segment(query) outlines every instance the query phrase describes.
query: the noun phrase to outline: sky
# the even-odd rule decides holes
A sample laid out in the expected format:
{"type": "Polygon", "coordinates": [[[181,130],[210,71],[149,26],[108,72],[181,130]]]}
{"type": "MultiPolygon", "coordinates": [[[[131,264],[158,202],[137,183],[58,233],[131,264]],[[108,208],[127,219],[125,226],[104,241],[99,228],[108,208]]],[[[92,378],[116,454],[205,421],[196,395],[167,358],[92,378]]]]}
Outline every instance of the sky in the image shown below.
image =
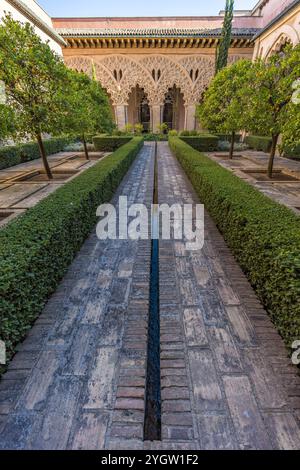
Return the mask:
{"type": "MultiPolygon", "coordinates": [[[[36,0],[46,11],[51,17],[80,16],[84,17],[91,16],[97,16],[101,17],[114,16],[197,16],[218,15],[219,11],[224,9],[225,0],[146,0],[142,1],[108,0],[36,0]]],[[[235,9],[241,10],[250,9],[257,3],[257,0],[235,0],[235,9]]]]}

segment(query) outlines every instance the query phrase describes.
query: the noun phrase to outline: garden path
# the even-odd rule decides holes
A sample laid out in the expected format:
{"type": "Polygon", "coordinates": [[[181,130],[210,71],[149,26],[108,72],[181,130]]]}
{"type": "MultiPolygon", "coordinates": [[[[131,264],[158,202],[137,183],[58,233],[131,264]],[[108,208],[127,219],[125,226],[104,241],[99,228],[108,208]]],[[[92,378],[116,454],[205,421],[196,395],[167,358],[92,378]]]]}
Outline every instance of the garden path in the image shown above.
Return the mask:
{"type": "MultiPolygon", "coordinates": [[[[145,396],[151,241],[110,240],[99,241],[94,231],[84,244],[61,283],[11,362],[0,384],[0,448],[11,449],[247,449],[300,449],[300,379],[276,330],[210,217],[205,213],[205,244],[201,252],[186,251],[183,241],[165,240],[159,241],[160,357],[160,367],[162,440],[152,442],[143,440],[145,396]]],[[[165,142],[158,143],[158,203],[195,203],[199,201],[185,174],[165,142]]],[[[148,143],[142,149],[113,199],[115,204],[119,195],[128,195],[128,203],[143,202],[149,207],[153,198],[154,144],[148,143]]]]}

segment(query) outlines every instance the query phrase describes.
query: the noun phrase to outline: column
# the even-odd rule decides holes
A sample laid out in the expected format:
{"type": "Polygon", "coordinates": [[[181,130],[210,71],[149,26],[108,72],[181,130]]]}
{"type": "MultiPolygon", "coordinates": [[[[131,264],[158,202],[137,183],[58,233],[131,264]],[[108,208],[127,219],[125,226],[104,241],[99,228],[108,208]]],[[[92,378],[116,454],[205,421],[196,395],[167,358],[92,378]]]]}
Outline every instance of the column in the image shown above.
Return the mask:
{"type": "Polygon", "coordinates": [[[185,129],[188,131],[192,131],[195,129],[196,121],[195,115],[196,111],[196,105],[194,104],[187,104],[185,107],[185,129]]]}
{"type": "Polygon", "coordinates": [[[151,128],[153,133],[158,133],[158,127],[161,123],[161,105],[157,104],[159,105],[152,105],[151,108],[151,128]]]}
{"type": "Polygon", "coordinates": [[[116,121],[118,129],[123,130],[125,127],[127,123],[127,105],[123,105],[125,104],[121,105],[116,105],[115,107],[115,111],[116,121]]]}

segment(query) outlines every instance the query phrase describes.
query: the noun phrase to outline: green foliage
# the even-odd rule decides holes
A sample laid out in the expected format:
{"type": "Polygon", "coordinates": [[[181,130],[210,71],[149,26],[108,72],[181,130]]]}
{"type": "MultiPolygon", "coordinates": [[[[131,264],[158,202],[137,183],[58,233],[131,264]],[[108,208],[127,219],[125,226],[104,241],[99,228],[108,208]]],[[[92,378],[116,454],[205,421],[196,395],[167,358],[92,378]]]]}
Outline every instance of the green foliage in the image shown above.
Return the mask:
{"type": "Polygon", "coordinates": [[[164,123],[159,124],[157,127],[158,132],[161,134],[167,134],[169,129],[167,123],[163,122],[164,123]]]}
{"type": "Polygon", "coordinates": [[[65,66],[60,58],[54,54],[49,45],[43,42],[29,23],[22,24],[13,20],[9,15],[4,18],[0,28],[0,78],[5,84],[7,103],[15,113],[19,133],[24,136],[30,135],[35,136],[41,133],[48,133],[59,132],[64,114],[64,106],[63,95],[67,79],[65,66]]]}
{"type": "Polygon", "coordinates": [[[97,221],[96,210],[99,204],[110,200],[114,192],[143,144],[143,138],[136,137],[119,149],[112,155],[100,162],[57,190],[24,214],[13,221],[0,231],[0,269],[1,273],[0,286],[0,339],[6,342],[9,359],[12,355],[16,345],[25,335],[34,321],[40,313],[45,303],[62,278],[73,258],[92,229],[97,221]]]}
{"type": "Polygon", "coordinates": [[[231,41],[232,24],[234,8],[234,0],[226,0],[224,21],[223,23],[220,44],[216,51],[216,73],[223,68],[227,66],[228,57],[228,53],[231,41]]]}
{"type": "MultiPolygon", "coordinates": [[[[220,142],[230,142],[231,140],[231,135],[229,133],[223,134],[225,133],[214,133],[218,138],[220,142]]],[[[237,133],[236,133],[234,137],[235,143],[239,143],[241,139],[241,134],[237,133]]]]}
{"type": "Polygon", "coordinates": [[[283,143],[281,147],[282,153],[283,156],[286,157],[298,160],[300,160],[300,143],[297,145],[289,145],[285,143],[283,143]]]}
{"type": "MultiPolygon", "coordinates": [[[[293,85],[300,75],[300,45],[293,48],[288,46],[282,55],[275,55],[270,58],[268,62],[256,61],[252,66],[249,76],[248,84],[245,91],[247,106],[245,110],[247,117],[247,129],[257,135],[265,135],[269,136],[278,135],[285,129],[293,124],[291,120],[292,109],[297,109],[291,100],[294,93],[293,85]]],[[[299,107],[298,110],[294,117],[299,116],[299,107]]]]}
{"type": "MultiPolygon", "coordinates": [[[[39,149],[37,143],[33,142],[28,143],[10,146],[0,147],[0,170],[6,168],[28,161],[40,158],[39,149]]],[[[64,150],[65,146],[75,140],[70,137],[58,137],[50,139],[44,141],[45,151],[47,155],[50,155],[64,150]]]]}
{"type": "Polygon", "coordinates": [[[120,147],[121,146],[129,142],[133,137],[132,135],[126,136],[127,135],[115,136],[111,136],[99,135],[101,136],[97,136],[93,137],[93,141],[94,147],[96,151],[100,151],[109,152],[114,151],[120,147]]]}
{"type": "Polygon", "coordinates": [[[15,116],[13,111],[9,106],[0,103],[0,140],[5,138],[9,136],[13,136],[15,134],[16,130],[16,125],[15,116]]]}
{"type": "Polygon", "coordinates": [[[169,136],[177,136],[178,135],[178,131],[176,130],[170,130],[168,133],[169,136]]]}
{"type": "Polygon", "coordinates": [[[138,123],[134,125],[134,134],[137,135],[141,135],[143,131],[143,125],[139,123],[138,123]]]}
{"type": "Polygon", "coordinates": [[[171,148],[189,177],[202,202],[215,221],[230,248],[243,269],[285,341],[290,348],[292,341],[300,338],[300,219],[292,211],[270,199],[242,180],[204,155],[194,150],[180,139],[174,137],[169,139],[171,148]]]}
{"type": "Polygon", "coordinates": [[[282,132],[283,142],[282,140],[283,153],[287,155],[295,156],[300,155],[300,102],[292,102],[289,107],[287,120],[284,122],[282,132]]]}
{"type": "Polygon", "coordinates": [[[246,136],[245,141],[245,142],[250,148],[258,151],[269,152],[270,152],[272,144],[272,139],[269,137],[259,136],[249,135],[251,136],[246,136]]]}
{"type": "Polygon", "coordinates": [[[52,51],[48,43],[43,42],[41,38],[34,32],[34,28],[28,22],[24,24],[14,20],[7,14],[0,25],[0,80],[5,84],[6,103],[12,110],[17,127],[16,131],[20,136],[25,137],[29,135],[37,140],[47,176],[52,179],[51,171],[45,153],[42,140],[42,133],[61,134],[66,112],[64,107],[66,102],[66,94],[69,87],[69,79],[66,67],[62,59],[52,51]]]}
{"type": "Polygon", "coordinates": [[[85,140],[85,135],[98,132],[110,132],[114,126],[108,98],[106,94],[99,83],[91,79],[85,74],[72,70],[68,70],[69,82],[69,86],[65,98],[65,117],[63,123],[63,129],[67,132],[82,136],[85,140]]]}
{"type": "Polygon", "coordinates": [[[244,112],[244,89],[248,81],[248,77],[252,66],[251,60],[242,59],[230,66],[224,68],[214,77],[204,95],[203,103],[197,107],[196,116],[202,126],[215,133],[230,134],[235,133],[246,126],[246,116],[244,112]]]}
{"type": "Polygon", "coordinates": [[[273,163],[279,135],[283,132],[287,134],[291,138],[299,123],[299,103],[296,107],[292,100],[295,91],[294,84],[300,75],[300,45],[293,47],[287,46],[282,54],[272,56],[267,62],[257,61],[252,66],[247,87],[245,91],[247,106],[244,108],[247,116],[247,129],[254,134],[272,136],[272,141],[268,169],[268,175],[272,178],[273,163]]]}
{"type": "Polygon", "coordinates": [[[143,137],[144,141],[167,141],[168,139],[168,135],[166,134],[148,133],[144,134],[143,133],[143,137]]]}
{"type": "Polygon", "coordinates": [[[127,123],[124,128],[124,133],[127,134],[133,134],[134,130],[134,126],[130,123],[127,123]]]}
{"type": "Polygon", "coordinates": [[[201,134],[203,135],[193,136],[180,136],[180,139],[195,149],[201,151],[214,151],[218,149],[218,144],[219,140],[217,136],[212,135],[208,134],[201,134]]]}

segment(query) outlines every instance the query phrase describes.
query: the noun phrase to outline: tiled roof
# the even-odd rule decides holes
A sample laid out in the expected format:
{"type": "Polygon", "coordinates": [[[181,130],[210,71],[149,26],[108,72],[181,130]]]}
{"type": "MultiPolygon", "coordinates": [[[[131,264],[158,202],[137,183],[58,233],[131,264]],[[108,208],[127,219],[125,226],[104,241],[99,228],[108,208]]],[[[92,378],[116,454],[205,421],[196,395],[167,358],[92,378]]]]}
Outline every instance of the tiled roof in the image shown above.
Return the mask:
{"type": "MultiPolygon", "coordinates": [[[[56,31],[63,37],[83,37],[87,36],[92,37],[164,37],[219,37],[221,33],[221,28],[213,29],[209,29],[169,28],[154,28],[138,29],[134,28],[118,29],[111,29],[89,28],[84,29],[70,28],[57,28],[56,31]]],[[[232,33],[232,37],[247,37],[251,38],[260,31],[258,29],[250,28],[233,28],[232,33]]]]}

